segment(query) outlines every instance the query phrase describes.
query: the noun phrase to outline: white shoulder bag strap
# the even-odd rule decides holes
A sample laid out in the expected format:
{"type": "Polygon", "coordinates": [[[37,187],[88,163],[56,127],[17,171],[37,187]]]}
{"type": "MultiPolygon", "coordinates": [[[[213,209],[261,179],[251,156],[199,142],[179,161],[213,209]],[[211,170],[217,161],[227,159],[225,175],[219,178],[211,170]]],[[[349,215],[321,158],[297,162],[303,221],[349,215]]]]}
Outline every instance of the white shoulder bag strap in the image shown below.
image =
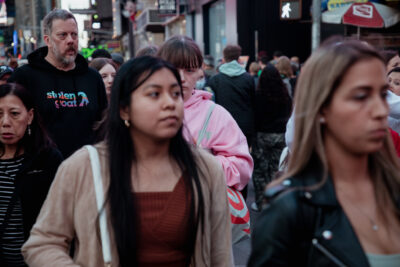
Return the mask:
{"type": "Polygon", "coordinates": [[[107,227],[106,214],[106,209],[102,209],[104,202],[104,194],[101,174],[99,157],[98,154],[97,149],[90,145],[85,146],[89,153],[93,175],[93,179],[95,191],[96,196],[97,208],[99,214],[99,221],[101,238],[102,250],[103,258],[105,266],[111,266],[111,253],[109,235],[107,227]]]}

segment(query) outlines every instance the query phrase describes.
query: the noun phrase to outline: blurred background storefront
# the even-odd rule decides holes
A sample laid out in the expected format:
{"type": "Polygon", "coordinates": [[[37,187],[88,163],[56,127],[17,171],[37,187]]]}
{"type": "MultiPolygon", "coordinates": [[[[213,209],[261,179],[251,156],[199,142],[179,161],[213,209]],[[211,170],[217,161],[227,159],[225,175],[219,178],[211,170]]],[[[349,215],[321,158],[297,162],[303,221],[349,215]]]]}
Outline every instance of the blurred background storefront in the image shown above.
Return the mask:
{"type": "MultiPolygon", "coordinates": [[[[170,36],[178,34],[190,36],[197,42],[204,54],[213,55],[216,64],[222,57],[222,50],[228,44],[239,44],[243,50],[243,54],[249,56],[249,61],[253,61],[261,50],[271,56],[276,49],[289,56],[298,56],[304,61],[311,52],[311,32],[312,16],[311,12],[312,0],[169,0],[5,0],[6,12],[0,11],[0,61],[10,56],[23,58],[38,47],[44,45],[41,25],[44,15],[55,7],[68,9],[77,17],[81,52],[87,59],[95,49],[104,48],[112,52],[118,52],[130,59],[140,48],[150,45],[160,45],[170,36]],[[288,4],[292,7],[288,17],[282,17],[283,7],[288,4]]],[[[400,22],[386,28],[359,28],[351,25],[335,24],[321,22],[321,41],[337,33],[352,38],[356,37],[369,42],[379,48],[400,49],[400,22]]],[[[321,0],[321,12],[329,12],[355,2],[364,3],[368,0],[321,0]]],[[[371,0],[370,2],[382,4],[400,12],[400,0],[371,0]]]]}

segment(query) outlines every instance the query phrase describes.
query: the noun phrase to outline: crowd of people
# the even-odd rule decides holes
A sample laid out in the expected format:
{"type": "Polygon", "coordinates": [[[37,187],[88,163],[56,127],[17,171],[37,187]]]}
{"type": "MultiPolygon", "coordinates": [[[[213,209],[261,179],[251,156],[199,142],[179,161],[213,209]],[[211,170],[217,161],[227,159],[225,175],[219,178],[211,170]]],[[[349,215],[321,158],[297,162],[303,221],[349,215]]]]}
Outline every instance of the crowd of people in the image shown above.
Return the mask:
{"type": "Polygon", "coordinates": [[[227,45],[223,50],[223,57],[217,67],[212,56],[203,54],[194,40],[186,36],[173,36],[158,47],[153,45],[140,49],[135,57],[126,61],[121,55],[97,49],[89,62],[78,53],[78,30],[75,18],[68,10],[54,9],[42,20],[45,46],[28,55],[28,64],[18,67],[0,66],[0,266],[234,266],[233,241],[238,233],[233,227],[232,204],[227,195],[227,188],[246,198],[248,182],[254,183],[255,201],[250,208],[260,215],[251,232],[252,246],[248,266],[358,266],[385,267],[400,266],[400,57],[397,51],[378,51],[365,42],[333,39],[324,43],[301,65],[298,57],[288,57],[276,50],[271,61],[263,50],[247,69],[240,63],[241,49],[239,45],[227,45]]]}

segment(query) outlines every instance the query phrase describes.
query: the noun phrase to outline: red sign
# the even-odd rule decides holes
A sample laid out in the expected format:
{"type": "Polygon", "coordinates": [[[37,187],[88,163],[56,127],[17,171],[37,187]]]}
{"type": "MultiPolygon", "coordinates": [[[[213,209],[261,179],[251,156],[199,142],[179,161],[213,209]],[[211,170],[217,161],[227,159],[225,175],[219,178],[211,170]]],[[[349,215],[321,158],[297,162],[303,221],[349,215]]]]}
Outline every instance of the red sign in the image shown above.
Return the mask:
{"type": "Polygon", "coordinates": [[[116,42],[108,42],[107,44],[107,48],[113,48],[113,49],[121,47],[120,46],[120,42],[118,41],[116,42]]]}
{"type": "Polygon", "coordinates": [[[352,4],[343,17],[343,23],[357,26],[361,27],[380,28],[384,27],[384,22],[382,18],[377,11],[374,5],[368,2],[369,3],[356,3],[352,4]]]}

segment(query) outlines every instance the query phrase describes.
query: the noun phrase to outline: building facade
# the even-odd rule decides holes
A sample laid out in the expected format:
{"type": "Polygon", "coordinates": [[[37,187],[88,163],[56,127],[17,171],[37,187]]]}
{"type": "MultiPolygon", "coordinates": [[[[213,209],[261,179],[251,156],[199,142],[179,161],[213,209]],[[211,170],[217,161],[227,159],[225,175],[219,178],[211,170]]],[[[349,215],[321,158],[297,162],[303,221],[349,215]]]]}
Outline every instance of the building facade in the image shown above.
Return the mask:
{"type": "Polygon", "coordinates": [[[54,8],[59,7],[58,2],[54,0],[15,0],[15,21],[14,28],[17,32],[19,48],[23,58],[24,57],[35,49],[39,47],[44,45],[42,28],[41,25],[44,16],[54,8]]]}
{"type": "Polygon", "coordinates": [[[137,0],[138,14],[136,17],[135,42],[136,50],[147,45],[161,45],[163,41],[174,35],[186,35],[194,39],[202,50],[204,54],[211,54],[216,60],[222,58],[222,49],[228,44],[237,44],[238,40],[237,23],[237,9],[236,4],[237,0],[220,0],[216,1],[210,0],[172,0],[168,1],[148,0],[137,0]],[[174,7],[169,13],[164,10],[160,11],[159,3],[167,3],[174,7]]]}
{"type": "MultiPolygon", "coordinates": [[[[249,56],[249,61],[255,60],[259,51],[265,51],[270,58],[277,49],[287,56],[298,56],[302,62],[311,54],[312,0],[276,0],[272,1],[260,0],[170,0],[158,1],[154,0],[138,1],[138,3],[142,2],[156,10],[159,1],[173,3],[176,7],[174,13],[169,15],[163,24],[164,29],[158,28],[158,38],[141,38],[137,40],[139,46],[150,43],[157,44],[175,34],[184,34],[190,36],[197,42],[204,54],[211,54],[215,60],[221,59],[223,48],[228,44],[239,44],[242,48],[242,54],[249,56]],[[292,8],[298,9],[297,15],[289,19],[282,19],[282,4],[292,3],[292,8]]],[[[380,49],[387,48],[396,49],[400,48],[400,22],[389,28],[376,29],[366,28],[360,30],[353,26],[340,25],[321,23],[321,42],[333,35],[340,35],[349,38],[358,38],[369,42],[380,49]]],[[[326,6],[339,7],[354,2],[364,2],[368,0],[322,0],[321,11],[326,11],[326,6]]],[[[400,11],[400,0],[371,0],[382,4],[387,5],[400,11]]],[[[141,35],[145,36],[146,29],[142,27],[141,35]]],[[[154,32],[149,36],[155,36],[154,32]]]]}

